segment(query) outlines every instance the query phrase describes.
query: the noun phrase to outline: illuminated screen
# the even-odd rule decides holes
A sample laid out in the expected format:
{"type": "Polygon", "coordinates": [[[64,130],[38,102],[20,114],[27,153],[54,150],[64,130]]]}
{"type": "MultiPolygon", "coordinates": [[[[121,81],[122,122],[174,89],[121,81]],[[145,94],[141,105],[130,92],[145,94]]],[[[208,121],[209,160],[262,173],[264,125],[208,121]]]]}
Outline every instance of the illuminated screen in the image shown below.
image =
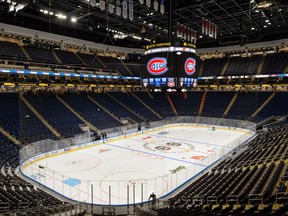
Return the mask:
{"type": "Polygon", "coordinates": [[[143,78],[142,80],[142,84],[144,87],[159,88],[172,88],[176,87],[177,82],[175,77],[160,77],[156,78],[143,78]]]}
{"type": "Polygon", "coordinates": [[[200,63],[200,59],[197,55],[190,53],[183,52],[179,55],[177,55],[176,60],[177,58],[177,62],[179,62],[178,69],[178,75],[177,73],[178,81],[178,87],[182,88],[187,87],[197,87],[197,78],[199,75],[200,63]]]}
{"type": "Polygon", "coordinates": [[[155,87],[159,88],[164,87],[170,88],[193,87],[197,87],[197,80],[199,68],[199,58],[196,54],[189,52],[182,52],[177,51],[173,52],[163,52],[151,53],[141,56],[141,73],[142,83],[143,87],[155,87]]]}
{"type": "Polygon", "coordinates": [[[184,77],[197,78],[199,74],[200,58],[196,55],[192,53],[189,53],[183,52],[179,55],[176,54],[176,60],[178,64],[177,65],[178,77],[184,77]]]}
{"type": "Polygon", "coordinates": [[[141,72],[141,77],[143,78],[164,77],[175,77],[175,71],[176,67],[174,57],[175,59],[174,53],[169,52],[165,53],[158,53],[145,55],[141,57],[141,61],[142,63],[143,69],[141,72]]]}

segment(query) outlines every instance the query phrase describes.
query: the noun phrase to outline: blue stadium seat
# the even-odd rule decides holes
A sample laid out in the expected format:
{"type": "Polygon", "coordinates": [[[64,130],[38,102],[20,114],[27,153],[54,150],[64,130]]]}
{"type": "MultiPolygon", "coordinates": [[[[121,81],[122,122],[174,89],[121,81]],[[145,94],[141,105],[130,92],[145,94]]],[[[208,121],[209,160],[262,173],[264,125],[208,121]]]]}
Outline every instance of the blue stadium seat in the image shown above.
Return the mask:
{"type": "Polygon", "coordinates": [[[17,60],[27,60],[27,57],[21,48],[17,43],[15,43],[4,41],[0,41],[0,58],[6,59],[17,60]]]}
{"type": "Polygon", "coordinates": [[[66,95],[62,97],[64,100],[66,102],[84,118],[100,130],[108,128],[122,126],[122,123],[114,118],[103,110],[89,99],[89,98],[84,95],[66,95]]]}
{"type": "Polygon", "coordinates": [[[25,96],[26,98],[36,109],[62,136],[67,137],[71,137],[77,134],[79,134],[83,133],[79,126],[79,125],[84,123],[76,116],[57,99],[55,95],[43,95],[39,94],[41,95],[27,95],[25,96]]]}
{"type": "Polygon", "coordinates": [[[199,112],[199,109],[201,101],[203,96],[203,92],[201,91],[196,91],[194,92],[190,92],[184,93],[188,96],[187,97],[185,100],[184,94],[169,94],[170,97],[177,111],[178,115],[191,116],[197,116],[199,112]]]}
{"type": "Polygon", "coordinates": [[[27,46],[25,47],[24,47],[27,52],[33,61],[49,64],[58,64],[58,63],[55,57],[51,52],[51,51],[47,49],[33,47],[27,46]]]}
{"type": "Polygon", "coordinates": [[[225,72],[225,75],[253,75],[257,73],[257,70],[261,60],[262,56],[260,55],[256,55],[256,56],[241,58],[243,57],[236,57],[230,58],[230,61],[225,72]]]}
{"type": "Polygon", "coordinates": [[[279,74],[284,73],[286,68],[287,68],[288,56],[288,52],[279,52],[281,53],[268,54],[266,55],[261,74],[279,74]]]}
{"type": "Polygon", "coordinates": [[[158,112],[160,115],[165,117],[172,116],[174,115],[173,111],[167,99],[167,98],[166,94],[162,93],[149,92],[152,97],[149,96],[147,92],[134,92],[141,100],[154,110],[158,112]]]}
{"type": "Polygon", "coordinates": [[[131,112],[127,109],[121,105],[113,99],[107,94],[98,94],[92,96],[94,99],[108,110],[116,115],[117,117],[122,118],[129,118],[136,122],[142,122],[145,121],[138,116],[131,112]]]}
{"type": "Polygon", "coordinates": [[[225,58],[217,58],[215,59],[205,59],[207,60],[203,61],[204,65],[204,70],[203,68],[202,76],[218,76],[220,75],[223,68],[227,59],[225,58]]]}

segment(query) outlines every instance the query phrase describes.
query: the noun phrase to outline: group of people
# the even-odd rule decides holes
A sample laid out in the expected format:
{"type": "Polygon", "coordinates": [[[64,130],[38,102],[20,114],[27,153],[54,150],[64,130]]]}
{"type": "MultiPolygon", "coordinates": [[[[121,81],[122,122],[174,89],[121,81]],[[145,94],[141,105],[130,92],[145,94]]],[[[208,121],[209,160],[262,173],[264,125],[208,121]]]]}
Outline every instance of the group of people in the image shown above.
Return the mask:
{"type": "Polygon", "coordinates": [[[101,132],[103,133],[96,134],[95,132],[95,140],[107,140],[107,133],[101,132]]]}
{"type": "Polygon", "coordinates": [[[107,139],[107,133],[101,133],[100,135],[100,139],[107,139]]]}

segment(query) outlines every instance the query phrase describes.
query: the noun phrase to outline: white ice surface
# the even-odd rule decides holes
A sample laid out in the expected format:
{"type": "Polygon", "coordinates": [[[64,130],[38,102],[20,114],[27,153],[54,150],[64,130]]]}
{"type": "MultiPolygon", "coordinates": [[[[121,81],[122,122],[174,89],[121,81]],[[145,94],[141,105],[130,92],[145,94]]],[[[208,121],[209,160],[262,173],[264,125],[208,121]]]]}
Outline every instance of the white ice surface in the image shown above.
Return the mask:
{"type": "Polygon", "coordinates": [[[109,204],[117,205],[137,203],[143,201],[147,201],[149,195],[153,190],[157,197],[164,196],[195,175],[212,164],[233,148],[235,140],[248,133],[242,130],[230,130],[222,128],[217,128],[215,132],[206,127],[186,126],[169,126],[142,134],[133,135],[133,136],[112,141],[108,141],[104,144],[97,145],[38,160],[26,167],[22,170],[25,175],[50,188],[66,197],[79,201],[92,202],[96,204],[109,204]],[[69,178],[76,179],[71,181],[74,186],[63,182],[69,178]],[[173,175],[171,170],[177,171],[173,175]],[[45,168],[40,170],[39,165],[45,168]]]}

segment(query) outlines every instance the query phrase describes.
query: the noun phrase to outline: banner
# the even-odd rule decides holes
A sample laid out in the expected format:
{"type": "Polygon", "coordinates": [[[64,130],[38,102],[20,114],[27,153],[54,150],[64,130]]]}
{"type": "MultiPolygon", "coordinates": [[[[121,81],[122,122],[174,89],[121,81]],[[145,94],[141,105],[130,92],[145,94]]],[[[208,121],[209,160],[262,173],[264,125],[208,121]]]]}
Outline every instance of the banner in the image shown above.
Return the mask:
{"type": "Polygon", "coordinates": [[[188,38],[188,28],[189,27],[185,26],[185,33],[184,31],[185,35],[184,38],[187,42],[188,38]]]}
{"type": "Polygon", "coordinates": [[[116,15],[121,16],[121,7],[122,6],[118,5],[116,7],[116,15]]]}
{"type": "Polygon", "coordinates": [[[194,37],[194,31],[195,30],[191,29],[191,40],[190,38],[191,42],[192,43],[193,43],[194,37]]]}
{"type": "Polygon", "coordinates": [[[131,22],[134,18],[134,11],[133,0],[129,0],[129,18],[131,22]]]}
{"type": "Polygon", "coordinates": [[[160,9],[161,14],[164,14],[165,10],[165,0],[161,0],[160,9]]]}
{"type": "Polygon", "coordinates": [[[120,0],[116,0],[116,15],[121,16],[121,1],[120,0]]]}
{"type": "Polygon", "coordinates": [[[202,34],[206,33],[205,32],[205,19],[206,18],[202,17],[202,34]]]}
{"type": "Polygon", "coordinates": [[[180,38],[183,38],[184,36],[184,25],[182,24],[180,24],[180,38]]]}
{"type": "Polygon", "coordinates": [[[194,34],[194,44],[196,44],[197,40],[197,34],[195,29],[194,34]]]}
{"type": "Polygon", "coordinates": [[[92,7],[96,7],[96,2],[97,4],[96,0],[90,0],[89,2],[92,7]]]}
{"type": "Polygon", "coordinates": [[[213,36],[212,35],[212,23],[213,22],[209,21],[209,37],[213,36]]]}
{"type": "Polygon", "coordinates": [[[106,6],[105,4],[105,0],[100,0],[100,8],[101,10],[105,10],[106,6]]]}
{"type": "Polygon", "coordinates": [[[108,9],[109,13],[114,13],[114,5],[111,3],[108,4],[108,9]]]}
{"type": "Polygon", "coordinates": [[[123,16],[126,20],[128,16],[127,12],[128,8],[128,5],[127,0],[123,0],[123,4],[122,2],[123,6],[122,4],[123,9],[122,7],[123,10],[122,14],[123,12],[123,16]]]}
{"type": "Polygon", "coordinates": [[[142,4],[144,4],[144,0],[140,0],[138,1],[142,4]]]}
{"type": "Polygon", "coordinates": [[[154,9],[156,12],[157,10],[158,12],[159,4],[158,0],[154,0],[154,9]]]}
{"type": "Polygon", "coordinates": [[[217,25],[215,23],[215,27],[214,38],[217,39],[217,25]]]}
{"type": "Polygon", "coordinates": [[[151,7],[151,0],[146,0],[146,3],[147,7],[151,7]]]}
{"type": "Polygon", "coordinates": [[[180,37],[180,24],[181,23],[177,22],[176,30],[176,34],[177,38],[180,37]]]}
{"type": "Polygon", "coordinates": [[[208,19],[205,19],[205,34],[208,35],[208,29],[209,23],[208,19]]]}
{"type": "Polygon", "coordinates": [[[186,40],[186,26],[183,25],[183,30],[182,28],[183,35],[183,39],[186,40]]]}
{"type": "Polygon", "coordinates": [[[190,42],[193,43],[194,37],[194,33],[193,35],[194,31],[191,27],[190,36],[190,42]]]}

